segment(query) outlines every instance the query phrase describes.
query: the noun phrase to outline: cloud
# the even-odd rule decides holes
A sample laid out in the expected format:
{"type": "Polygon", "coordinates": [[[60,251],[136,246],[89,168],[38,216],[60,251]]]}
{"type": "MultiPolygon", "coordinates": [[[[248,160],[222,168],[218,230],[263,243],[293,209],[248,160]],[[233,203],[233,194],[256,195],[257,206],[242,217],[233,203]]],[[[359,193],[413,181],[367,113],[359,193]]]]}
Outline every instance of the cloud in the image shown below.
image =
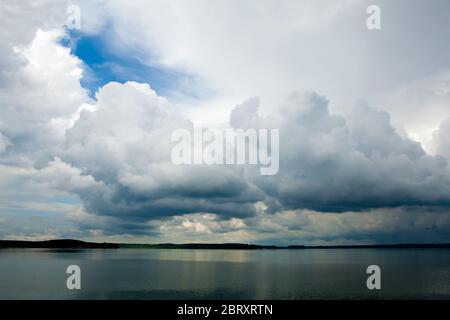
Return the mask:
{"type": "Polygon", "coordinates": [[[5,137],[0,133],[0,152],[1,154],[4,150],[5,152],[6,147],[10,144],[7,138],[5,137]]]}
{"type": "Polygon", "coordinates": [[[253,226],[253,232],[258,233],[260,241],[264,243],[277,243],[287,245],[302,243],[314,245],[337,243],[345,244],[352,243],[386,243],[437,242],[442,241],[450,225],[450,220],[448,212],[424,207],[401,207],[397,208],[386,208],[370,210],[365,212],[324,213],[310,210],[297,210],[281,211],[274,214],[257,217],[246,223],[253,226]]]}
{"type": "Polygon", "coordinates": [[[53,231],[49,231],[49,232],[42,234],[22,235],[24,234],[13,234],[7,235],[5,236],[5,240],[9,240],[28,241],[43,241],[57,239],[61,236],[53,231]]]}
{"type": "Polygon", "coordinates": [[[450,111],[448,107],[450,103],[450,72],[448,67],[443,70],[438,71],[411,81],[404,85],[398,86],[393,90],[379,95],[375,100],[375,104],[379,106],[390,114],[395,127],[399,130],[404,130],[407,136],[415,140],[420,142],[427,152],[433,154],[437,153],[435,142],[433,140],[433,134],[438,128],[441,122],[450,116],[450,111]]]}
{"type": "MultiPolygon", "coordinates": [[[[447,159],[440,157],[434,157],[426,154],[418,143],[400,136],[391,125],[389,114],[364,106],[356,106],[351,114],[344,116],[330,114],[327,99],[314,93],[299,94],[295,93],[282,106],[278,112],[263,119],[256,117],[255,99],[247,102],[249,112],[244,112],[242,104],[236,110],[239,114],[239,124],[244,127],[251,126],[258,126],[262,128],[280,128],[280,173],[272,177],[250,176],[250,180],[274,200],[275,206],[272,210],[287,209],[309,209],[321,211],[334,211],[363,210],[382,207],[395,207],[407,205],[432,205],[449,207],[450,175],[447,159]]],[[[232,112],[231,119],[236,117],[232,112]]]]}
{"type": "Polygon", "coordinates": [[[81,167],[97,181],[102,182],[109,191],[94,197],[88,192],[78,192],[86,203],[86,208],[100,215],[154,217],[204,211],[226,214],[245,215],[255,212],[252,203],[263,198],[263,194],[245,181],[240,170],[233,168],[198,166],[194,167],[173,165],[169,156],[173,145],[170,140],[171,134],[177,128],[193,129],[191,122],[178,116],[166,100],[158,96],[148,85],[130,82],[123,84],[111,83],[103,87],[96,95],[97,103],[95,112],[84,111],[73,127],[67,131],[67,140],[61,152],[61,158],[75,167],[81,167]]]}
{"type": "Polygon", "coordinates": [[[432,139],[433,144],[434,148],[434,152],[440,155],[444,156],[448,159],[450,159],[450,139],[449,141],[450,133],[450,118],[448,118],[441,122],[441,123],[438,129],[433,132],[432,139]]]}
{"type": "Polygon", "coordinates": [[[281,128],[280,147],[280,173],[272,177],[263,177],[250,167],[242,169],[232,166],[177,166],[170,162],[171,143],[169,139],[173,130],[181,127],[191,129],[192,123],[176,115],[168,102],[156,94],[148,85],[129,82],[124,84],[110,83],[97,92],[95,111],[83,111],[73,127],[67,130],[67,139],[58,155],[64,160],[56,159],[39,172],[39,177],[45,177],[60,189],[76,193],[90,213],[145,222],[150,219],[201,212],[207,212],[220,215],[227,219],[233,217],[247,217],[256,214],[255,202],[264,202],[270,212],[291,209],[308,209],[327,212],[362,211],[377,208],[421,205],[449,207],[450,176],[446,159],[427,155],[419,144],[397,134],[387,113],[362,106],[357,106],[349,116],[330,115],[327,99],[314,93],[292,94],[274,115],[262,118],[257,114],[259,99],[251,99],[238,106],[231,115],[231,123],[239,127],[281,128]]]}
{"type": "Polygon", "coordinates": [[[188,2],[176,0],[139,1],[116,1],[98,5],[111,20],[111,27],[107,31],[113,33],[111,44],[117,52],[138,54],[144,62],[200,76],[202,84],[216,94],[203,101],[181,102],[201,120],[207,120],[227,113],[244,98],[257,95],[261,96],[263,112],[269,110],[293,89],[318,91],[327,95],[333,103],[332,108],[342,109],[356,99],[365,99],[372,105],[387,110],[395,110],[395,120],[403,124],[405,119],[415,118],[414,125],[421,121],[412,114],[419,113],[428,117],[419,108],[414,112],[410,112],[410,98],[394,104],[388,99],[381,101],[375,97],[412,84],[433,74],[448,69],[447,44],[439,40],[449,36],[447,13],[449,5],[445,0],[439,0],[426,4],[419,0],[378,1],[382,14],[382,30],[375,32],[368,31],[365,24],[367,6],[374,4],[368,0],[360,1],[306,0],[302,1],[288,0],[281,3],[272,0],[250,1],[244,5],[239,1],[230,0],[188,2]],[[409,36],[411,32],[417,36],[413,39],[409,36]],[[403,14],[407,7],[408,15],[403,14]]]}
{"type": "Polygon", "coordinates": [[[34,175],[33,179],[38,182],[43,182],[48,183],[52,189],[63,190],[70,192],[75,192],[89,189],[93,192],[95,189],[104,187],[103,185],[95,180],[92,176],[87,175],[83,175],[81,170],[73,167],[63,162],[58,158],[56,158],[49,163],[48,166],[40,170],[34,175]]]}
{"type": "Polygon", "coordinates": [[[15,76],[17,67],[25,62],[15,53],[14,48],[29,44],[34,37],[38,28],[45,30],[53,29],[61,26],[65,23],[66,15],[67,1],[49,0],[42,1],[38,0],[32,4],[23,2],[11,1],[3,1],[1,5],[0,18],[2,25],[0,32],[0,57],[0,85],[7,85],[11,76],[15,76]]]}
{"type": "Polygon", "coordinates": [[[21,62],[5,84],[0,87],[0,100],[2,104],[0,111],[0,131],[14,148],[8,148],[3,154],[2,163],[28,166],[40,163],[44,164],[53,158],[57,147],[63,141],[65,130],[74,116],[90,102],[86,90],[79,85],[83,73],[80,60],[70,54],[69,49],[63,47],[58,44],[59,39],[65,35],[60,29],[53,29],[47,32],[37,28],[34,39],[27,45],[15,48],[15,55],[21,62]]]}
{"type": "MultiPolygon", "coordinates": [[[[152,220],[151,224],[158,233],[149,236],[146,240],[150,242],[166,242],[185,243],[198,242],[221,243],[237,242],[284,245],[318,245],[392,243],[421,243],[445,241],[450,223],[448,212],[431,208],[409,207],[401,207],[388,209],[376,209],[363,212],[326,213],[309,210],[294,210],[280,211],[274,214],[261,212],[255,216],[242,219],[232,219],[224,220],[219,216],[212,214],[192,214],[175,216],[162,220],[152,220]]],[[[112,236],[97,236],[97,240],[105,241],[112,236]]]]}

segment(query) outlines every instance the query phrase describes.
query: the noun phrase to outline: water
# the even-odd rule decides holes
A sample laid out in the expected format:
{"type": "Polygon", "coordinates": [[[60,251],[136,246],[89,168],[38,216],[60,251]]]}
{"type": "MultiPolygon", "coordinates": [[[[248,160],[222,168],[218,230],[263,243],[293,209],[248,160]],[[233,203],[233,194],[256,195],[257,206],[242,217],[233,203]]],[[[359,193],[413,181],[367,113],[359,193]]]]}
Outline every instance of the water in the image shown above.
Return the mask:
{"type": "Polygon", "coordinates": [[[0,254],[0,299],[450,299],[450,250],[442,249],[341,249],[293,250],[193,250],[136,249],[94,250],[1,249],[0,254]],[[382,270],[382,290],[372,292],[366,288],[366,267],[372,264],[378,264],[382,270]],[[67,290],[66,285],[66,267],[73,264],[80,265],[82,290],[67,290]]]}

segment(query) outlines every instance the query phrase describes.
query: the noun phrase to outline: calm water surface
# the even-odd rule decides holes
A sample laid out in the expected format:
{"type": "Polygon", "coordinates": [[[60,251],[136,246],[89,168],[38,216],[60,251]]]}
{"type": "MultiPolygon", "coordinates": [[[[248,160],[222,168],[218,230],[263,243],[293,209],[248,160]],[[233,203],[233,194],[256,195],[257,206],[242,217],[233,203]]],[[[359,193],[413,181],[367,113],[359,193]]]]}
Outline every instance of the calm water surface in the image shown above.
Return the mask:
{"type": "Polygon", "coordinates": [[[0,299],[215,299],[424,299],[450,299],[450,249],[360,249],[274,250],[184,250],[144,249],[89,250],[1,249],[0,254],[0,299]],[[366,267],[372,264],[378,264],[382,270],[382,290],[370,292],[366,287],[366,267]],[[72,264],[80,265],[82,273],[82,289],[70,291],[66,287],[66,267],[72,264]]]}

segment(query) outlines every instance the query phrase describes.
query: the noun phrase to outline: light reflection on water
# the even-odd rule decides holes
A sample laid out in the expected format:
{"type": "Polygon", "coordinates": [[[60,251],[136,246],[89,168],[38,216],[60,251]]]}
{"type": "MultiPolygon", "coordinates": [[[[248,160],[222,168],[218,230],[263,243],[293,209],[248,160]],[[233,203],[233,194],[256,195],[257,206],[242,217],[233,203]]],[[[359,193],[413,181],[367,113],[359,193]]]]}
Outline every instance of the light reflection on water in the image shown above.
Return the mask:
{"type": "Polygon", "coordinates": [[[288,250],[183,250],[169,249],[63,250],[29,249],[9,250],[2,249],[0,253],[0,299],[105,299],[109,298],[120,299],[339,299],[347,298],[366,299],[422,299],[426,298],[437,299],[450,298],[450,250],[440,249],[358,249],[288,250]],[[378,264],[382,270],[382,291],[369,291],[366,287],[366,267],[372,264],[378,264]],[[82,272],[82,289],[78,291],[66,290],[66,267],[71,264],[80,265],[82,272]]]}

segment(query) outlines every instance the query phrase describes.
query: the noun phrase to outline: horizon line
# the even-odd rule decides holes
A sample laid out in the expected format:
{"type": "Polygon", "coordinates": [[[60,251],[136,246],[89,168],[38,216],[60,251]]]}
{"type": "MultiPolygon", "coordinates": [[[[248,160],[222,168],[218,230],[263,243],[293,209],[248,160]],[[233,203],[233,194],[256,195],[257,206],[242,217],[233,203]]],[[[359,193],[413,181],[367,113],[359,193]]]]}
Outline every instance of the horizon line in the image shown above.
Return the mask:
{"type": "Polygon", "coordinates": [[[359,248],[363,249],[374,248],[412,248],[446,248],[450,249],[450,243],[402,243],[380,244],[365,244],[343,245],[289,245],[285,246],[275,245],[261,245],[249,243],[127,243],[105,242],[92,242],[74,239],[50,239],[48,240],[0,240],[0,248],[91,248],[125,248],[172,249],[346,249],[359,248]]]}

